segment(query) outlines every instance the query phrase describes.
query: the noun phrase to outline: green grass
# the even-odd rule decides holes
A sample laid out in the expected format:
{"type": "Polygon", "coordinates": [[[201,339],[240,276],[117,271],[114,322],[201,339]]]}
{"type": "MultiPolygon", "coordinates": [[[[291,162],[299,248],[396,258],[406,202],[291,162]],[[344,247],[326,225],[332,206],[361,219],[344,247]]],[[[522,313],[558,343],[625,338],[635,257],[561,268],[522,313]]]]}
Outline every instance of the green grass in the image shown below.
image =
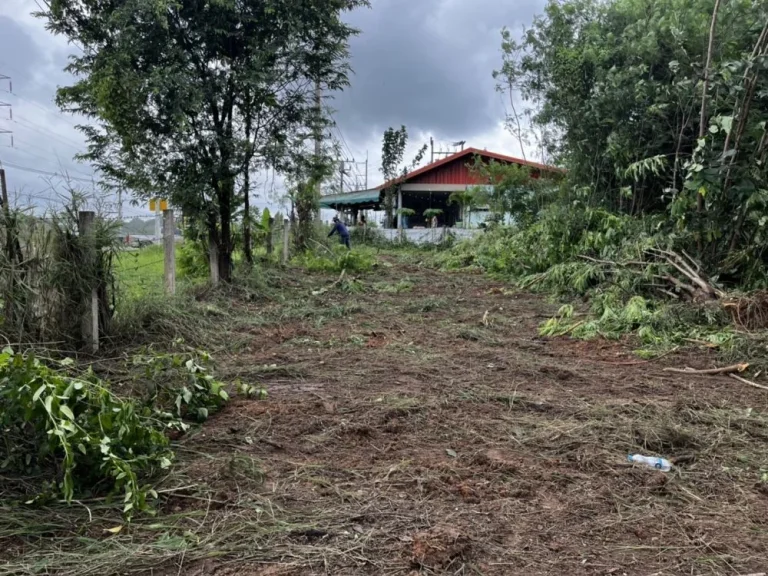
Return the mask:
{"type": "Polygon", "coordinates": [[[116,265],[116,274],[119,286],[126,298],[139,298],[143,296],[162,294],[164,289],[164,251],[162,245],[152,245],[138,250],[121,252],[116,265]]]}

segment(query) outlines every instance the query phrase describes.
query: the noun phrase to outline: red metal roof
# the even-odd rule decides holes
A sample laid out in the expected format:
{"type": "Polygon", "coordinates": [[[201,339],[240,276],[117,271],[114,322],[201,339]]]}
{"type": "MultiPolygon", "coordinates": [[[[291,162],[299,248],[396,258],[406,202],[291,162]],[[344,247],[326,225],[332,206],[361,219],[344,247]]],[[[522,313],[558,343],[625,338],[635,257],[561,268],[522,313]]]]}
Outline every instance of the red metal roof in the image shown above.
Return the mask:
{"type": "MultiPolygon", "coordinates": [[[[462,161],[465,157],[479,156],[485,159],[489,159],[531,167],[535,170],[548,172],[565,173],[563,169],[501,154],[473,148],[469,148],[417,169],[401,178],[396,179],[401,183],[474,185],[481,183],[476,175],[469,170],[466,162],[462,161]]],[[[379,186],[378,189],[383,189],[391,185],[394,181],[389,181],[379,186]]]]}

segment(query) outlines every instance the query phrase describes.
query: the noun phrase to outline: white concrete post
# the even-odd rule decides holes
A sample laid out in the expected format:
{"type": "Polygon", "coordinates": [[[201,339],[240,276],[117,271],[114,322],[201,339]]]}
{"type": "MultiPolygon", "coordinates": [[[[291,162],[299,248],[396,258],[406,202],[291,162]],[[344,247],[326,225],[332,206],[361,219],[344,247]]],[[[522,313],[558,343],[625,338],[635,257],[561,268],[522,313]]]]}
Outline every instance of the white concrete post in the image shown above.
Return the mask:
{"type": "Polygon", "coordinates": [[[283,236],[283,248],[282,261],[283,265],[287,264],[289,256],[290,227],[290,220],[287,218],[284,219],[283,236]]]}
{"type": "Polygon", "coordinates": [[[176,276],[175,245],[175,227],[173,210],[163,210],[163,222],[164,228],[163,232],[164,256],[165,293],[173,296],[176,292],[176,286],[175,282],[176,276]]]}
{"type": "MultiPolygon", "coordinates": [[[[93,285],[89,293],[84,295],[83,314],[81,321],[81,334],[83,342],[94,353],[99,351],[99,328],[98,305],[98,296],[96,286],[96,278],[90,278],[93,285]]],[[[94,211],[80,211],[79,216],[79,231],[85,252],[86,268],[89,274],[95,272],[95,261],[97,257],[93,240],[93,230],[95,215],[94,211]]]]}

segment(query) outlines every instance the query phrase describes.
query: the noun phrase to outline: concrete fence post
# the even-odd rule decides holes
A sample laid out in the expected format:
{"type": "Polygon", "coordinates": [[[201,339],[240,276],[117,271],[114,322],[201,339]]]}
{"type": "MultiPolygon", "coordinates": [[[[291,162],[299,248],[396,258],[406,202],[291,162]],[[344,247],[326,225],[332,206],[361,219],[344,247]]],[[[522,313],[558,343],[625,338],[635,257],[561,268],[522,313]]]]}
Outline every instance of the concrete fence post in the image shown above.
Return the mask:
{"type": "Polygon", "coordinates": [[[91,275],[95,273],[97,256],[93,239],[95,216],[94,211],[80,211],[78,220],[80,236],[84,253],[84,267],[89,275],[88,279],[92,285],[83,296],[83,315],[81,321],[81,335],[83,343],[91,352],[96,353],[99,349],[99,315],[98,297],[96,283],[97,279],[91,275]]]}
{"type": "Polygon", "coordinates": [[[173,210],[163,210],[163,233],[164,255],[164,277],[165,293],[169,295],[175,295],[176,291],[176,271],[175,248],[175,222],[173,210]]]}

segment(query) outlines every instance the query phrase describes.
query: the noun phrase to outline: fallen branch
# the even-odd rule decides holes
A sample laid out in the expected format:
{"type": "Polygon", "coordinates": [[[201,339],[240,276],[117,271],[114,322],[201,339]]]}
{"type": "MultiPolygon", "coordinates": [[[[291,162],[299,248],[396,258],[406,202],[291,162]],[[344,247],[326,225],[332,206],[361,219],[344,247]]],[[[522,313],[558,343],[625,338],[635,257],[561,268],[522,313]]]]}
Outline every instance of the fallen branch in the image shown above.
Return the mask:
{"type": "Polygon", "coordinates": [[[336,256],[335,255],[331,249],[319,242],[314,239],[310,238],[311,243],[312,242],[322,249],[329,253],[329,254],[332,258],[336,256]]]}
{"type": "Polygon", "coordinates": [[[745,384],[764,390],[768,390],[768,386],[761,385],[747,379],[741,377],[734,374],[730,374],[729,376],[745,384]]]}
{"type": "Polygon", "coordinates": [[[340,283],[343,279],[347,269],[343,269],[338,279],[330,285],[324,288],[318,290],[312,291],[312,295],[315,296],[321,295],[327,292],[332,289],[340,283]]]}
{"type": "Polygon", "coordinates": [[[671,368],[665,368],[664,371],[686,374],[699,375],[707,375],[730,374],[737,372],[742,372],[748,368],[750,364],[744,363],[718,368],[698,370],[687,367],[683,369],[671,368]]]}

